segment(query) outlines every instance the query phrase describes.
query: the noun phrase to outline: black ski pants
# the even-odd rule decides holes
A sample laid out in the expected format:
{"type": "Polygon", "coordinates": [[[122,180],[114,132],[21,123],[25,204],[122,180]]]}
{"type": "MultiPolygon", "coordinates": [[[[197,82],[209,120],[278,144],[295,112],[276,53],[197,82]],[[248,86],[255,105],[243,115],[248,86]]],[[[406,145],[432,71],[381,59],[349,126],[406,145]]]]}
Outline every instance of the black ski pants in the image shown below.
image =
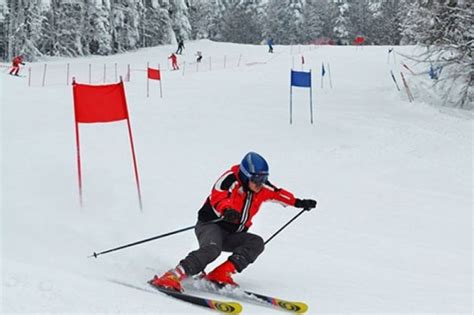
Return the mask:
{"type": "Polygon", "coordinates": [[[205,223],[198,221],[195,231],[199,244],[199,249],[190,252],[180,263],[187,275],[194,275],[204,270],[207,265],[219,257],[222,251],[227,252],[232,252],[232,255],[228,258],[235,266],[237,271],[240,272],[250,264],[254,262],[264,249],[264,241],[260,236],[246,232],[233,233],[226,230],[217,224],[213,223],[205,223]]]}

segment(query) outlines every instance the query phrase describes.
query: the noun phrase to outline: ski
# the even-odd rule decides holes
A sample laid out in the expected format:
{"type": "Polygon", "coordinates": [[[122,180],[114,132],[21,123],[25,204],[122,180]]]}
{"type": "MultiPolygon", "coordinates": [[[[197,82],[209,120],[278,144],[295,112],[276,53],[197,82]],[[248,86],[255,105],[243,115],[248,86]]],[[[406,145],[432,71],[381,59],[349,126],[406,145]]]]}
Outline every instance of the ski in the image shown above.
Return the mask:
{"type": "Polygon", "coordinates": [[[299,314],[306,313],[308,310],[308,306],[305,302],[289,301],[278,298],[265,295],[249,291],[243,290],[244,294],[250,298],[255,297],[260,300],[267,304],[280,309],[291,312],[299,314]]]}
{"type": "Polygon", "coordinates": [[[177,299],[214,310],[227,314],[240,314],[242,311],[242,307],[240,303],[236,302],[227,302],[214,299],[208,299],[197,296],[179,292],[174,290],[164,288],[153,285],[150,280],[149,284],[155,289],[167,295],[177,299]]]}
{"type": "MultiPolygon", "coordinates": [[[[255,302],[261,305],[270,306],[279,309],[297,314],[302,314],[308,312],[308,306],[305,302],[290,301],[241,289],[240,287],[221,286],[217,284],[203,279],[195,280],[196,284],[197,283],[201,282],[205,284],[204,289],[211,293],[215,293],[239,300],[243,300],[249,302],[255,302]]],[[[199,285],[194,287],[197,289],[202,289],[203,285],[199,285]]]]}

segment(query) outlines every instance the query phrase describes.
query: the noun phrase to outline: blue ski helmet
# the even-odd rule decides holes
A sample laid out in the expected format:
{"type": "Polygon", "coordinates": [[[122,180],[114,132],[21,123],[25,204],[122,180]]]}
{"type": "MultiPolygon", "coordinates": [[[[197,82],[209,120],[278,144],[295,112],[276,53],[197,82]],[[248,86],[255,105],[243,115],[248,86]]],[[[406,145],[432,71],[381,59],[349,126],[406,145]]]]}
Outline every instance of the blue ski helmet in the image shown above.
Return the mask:
{"type": "Polygon", "coordinates": [[[254,152],[250,152],[245,155],[240,164],[239,171],[239,175],[241,179],[244,183],[248,185],[249,180],[258,185],[262,185],[267,181],[269,173],[269,169],[268,164],[262,156],[254,152]]]}

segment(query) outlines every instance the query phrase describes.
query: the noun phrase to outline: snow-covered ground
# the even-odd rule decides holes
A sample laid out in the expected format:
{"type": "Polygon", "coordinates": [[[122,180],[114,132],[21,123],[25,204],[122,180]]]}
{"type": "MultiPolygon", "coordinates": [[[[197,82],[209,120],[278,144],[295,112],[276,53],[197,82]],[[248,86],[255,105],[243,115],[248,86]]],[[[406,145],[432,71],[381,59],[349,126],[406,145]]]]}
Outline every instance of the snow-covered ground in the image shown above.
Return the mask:
{"type": "MultiPolygon", "coordinates": [[[[97,252],[195,224],[196,214],[218,176],[250,150],[258,151],[269,160],[272,181],[299,196],[318,199],[318,208],[301,216],[272,241],[256,262],[234,279],[245,289],[309,303],[310,314],[341,313],[457,313],[472,314],[473,120],[469,112],[443,109],[423,103],[423,91],[416,89],[415,78],[406,73],[416,101],[410,104],[405,93],[397,91],[388,71],[400,72],[399,60],[387,64],[387,47],[294,47],[276,46],[274,55],[267,54],[267,47],[198,41],[186,43],[185,55],[179,57],[183,71],[170,71],[166,59],[175,46],[164,46],[116,56],[49,60],[45,87],[41,87],[44,63],[32,64],[32,87],[28,87],[28,78],[0,77],[2,162],[1,177],[1,313],[117,313],[206,314],[210,311],[162,296],[122,286],[117,281],[147,288],[146,281],[171,267],[198,245],[191,231],[94,258],[86,257],[97,252]],[[125,83],[141,183],[144,209],[139,210],[126,123],[80,125],[84,188],[84,208],[79,207],[72,89],[64,71],[67,62],[78,81],[86,83],[88,63],[94,70],[91,82],[103,82],[103,64],[117,64],[117,75],[124,75],[127,63],[131,65],[131,81],[125,83]],[[313,69],[314,125],[309,124],[308,89],[294,88],[293,126],[289,124],[289,68],[301,69],[301,54],[305,59],[304,69],[313,69]],[[163,98],[159,97],[159,82],[150,81],[150,98],[146,97],[145,63],[159,64],[163,70],[163,98]],[[326,74],[323,90],[320,81],[321,62],[330,63],[333,89],[326,74]],[[198,67],[193,61],[197,50],[204,52],[204,63],[198,67]]],[[[251,230],[266,239],[299,211],[270,203],[263,206],[251,230]]],[[[279,312],[244,302],[244,314],[263,314],[279,312]]],[[[105,81],[114,82],[116,73],[109,70],[105,81]]],[[[397,51],[409,52],[411,47],[396,47],[397,51]]],[[[227,257],[226,253],[208,269],[227,257]]]]}

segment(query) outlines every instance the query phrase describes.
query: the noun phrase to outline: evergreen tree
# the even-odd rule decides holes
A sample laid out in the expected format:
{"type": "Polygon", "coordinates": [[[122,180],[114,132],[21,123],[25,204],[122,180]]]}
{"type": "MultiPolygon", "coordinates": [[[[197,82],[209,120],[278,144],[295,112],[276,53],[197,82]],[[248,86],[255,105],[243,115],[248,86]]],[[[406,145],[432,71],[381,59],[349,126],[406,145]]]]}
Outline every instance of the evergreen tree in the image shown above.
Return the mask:
{"type": "Polygon", "coordinates": [[[146,0],[144,7],[144,13],[141,22],[140,29],[144,44],[143,43],[142,47],[158,46],[157,45],[169,43],[171,42],[172,35],[171,21],[169,17],[168,12],[165,8],[161,7],[157,1],[146,0]]]}
{"type": "Polygon", "coordinates": [[[216,27],[213,24],[213,20],[214,16],[213,12],[216,12],[218,8],[216,2],[217,1],[199,0],[190,1],[189,14],[189,21],[192,27],[191,34],[191,38],[196,39],[210,38],[211,29],[216,27]]]}
{"type": "Polygon", "coordinates": [[[7,8],[6,4],[0,4],[0,59],[4,59],[3,60],[7,59],[8,55],[8,27],[7,12],[7,8]]]}
{"type": "Polygon", "coordinates": [[[99,1],[93,0],[84,0],[86,8],[85,13],[85,24],[83,38],[83,44],[85,53],[88,53],[102,55],[108,55],[112,53],[112,40],[110,23],[109,18],[110,10],[109,3],[104,0],[99,1]]]}
{"type": "Polygon", "coordinates": [[[43,16],[42,10],[43,8],[41,0],[32,0],[28,1],[20,0],[7,2],[8,9],[4,9],[6,14],[4,23],[5,41],[8,59],[11,59],[13,56],[21,54],[31,61],[37,56],[41,56],[41,52],[38,48],[42,30],[41,27],[43,16]]]}
{"type": "Polygon", "coordinates": [[[365,43],[373,43],[372,32],[374,17],[373,12],[371,8],[371,4],[369,0],[352,0],[348,2],[348,8],[346,14],[348,25],[347,32],[348,30],[348,40],[349,38],[352,42],[356,36],[363,36],[365,39],[365,43]]]}
{"type": "Polygon", "coordinates": [[[310,42],[318,38],[322,37],[323,29],[323,23],[322,17],[325,13],[322,9],[322,4],[327,2],[327,0],[307,0],[303,8],[303,30],[302,39],[306,42],[310,42]]]}
{"type": "Polygon", "coordinates": [[[337,43],[350,43],[349,34],[348,29],[349,25],[347,14],[348,5],[341,1],[339,1],[334,3],[336,13],[334,20],[334,26],[333,30],[334,34],[334,38],[337,38],[337,43]]]}
{"type": "Polygon", "coordinates": [[[262,38],[262,30],[259,16],[262,9],[260,1],[250,0],[233,0],[235,1],[230,1],[223,16],[222,40],[230,42],[256,44],[261,42],[262,38]]]}
{"type": "Polygon", "coordinates": [[[334,1],[328,0],[315,0],[318,6],[321,13],[320,18],[322,23],[321,36],[329,38],[335,41],[337,40],[335,33],[336,25],[336,21],[340,13],[338,5],[334,1]]]}
{"type": "Polygon", "coordinates": [[[267,12],[264,33],[267,38],[274,38],[275,43],[288,44],[294,44],[299,43],[302,36],[302,31],[303,13],[302,15],[303,5],[301,0],[269,0],[267,4],[267,12]]]}
{"type": "Polygon", "coordinates": [[[113,52],[121,52],[136,49],[139,45],[139,7],[140,3],[136,0],[114,0],[111,5],[111,20],[113,47],[113,52]]]}
{"type": "Polygon", "coordinates": [[[42,55],[38,47],[42,37],[42,22],[44,18],[43,15],[43,6],[41,0],[31,0],[26,3],[24,10],[24,23],[22,27],[23,31],[19,33],[17,40],[21,53],[29,60],[34,60],[38,56],[42,55]]]}
{"type": "Polygon", "coordinates": [[[442,74],[435,82],[435,89],[443,94],[445,104],[453,104],[460,107],[474,107],[473,103],[474,97],[472,88],[474,84],[474,65],[473,58],[474,26],[472,22],[474,18],[471,2],[452,0],[438,1],[419,1],[412,3],[403,26],[403,34],[405,38],[425,46],[427,51],[412,57],[421,62],[425,62],[428,66],[443,67],[442,74]]]}
{"type": "Polygon", "coordinates": [[[84,52],[82,44],[82,36],[84,28],[84,3],[77,1],[51,0],[49,12],[47,14],[47,21],[43,26],[47,33],[48,34],[42,46],[49,55],[60,56],[72,56],[84,55],[84,52]]]}
{"type": "Polygon", "coordinates": [[[191,25],[188,18],[188,9],[185,0],[169,0],[169,4],[168,8],[169,15],[171,22],[171,26],[174,32],[176,38],[187,39],[191,37],[191,25]]]}
{"type": "Polygon", "coordinates": [[[375,44],[388,45],[399,45],[402,37],[401,30],[401,23],[406,5],[402,0],[387,0],[382,2],[380,7],[374,17],[374,21],[372,27],[372,39],[375,44]]]}

